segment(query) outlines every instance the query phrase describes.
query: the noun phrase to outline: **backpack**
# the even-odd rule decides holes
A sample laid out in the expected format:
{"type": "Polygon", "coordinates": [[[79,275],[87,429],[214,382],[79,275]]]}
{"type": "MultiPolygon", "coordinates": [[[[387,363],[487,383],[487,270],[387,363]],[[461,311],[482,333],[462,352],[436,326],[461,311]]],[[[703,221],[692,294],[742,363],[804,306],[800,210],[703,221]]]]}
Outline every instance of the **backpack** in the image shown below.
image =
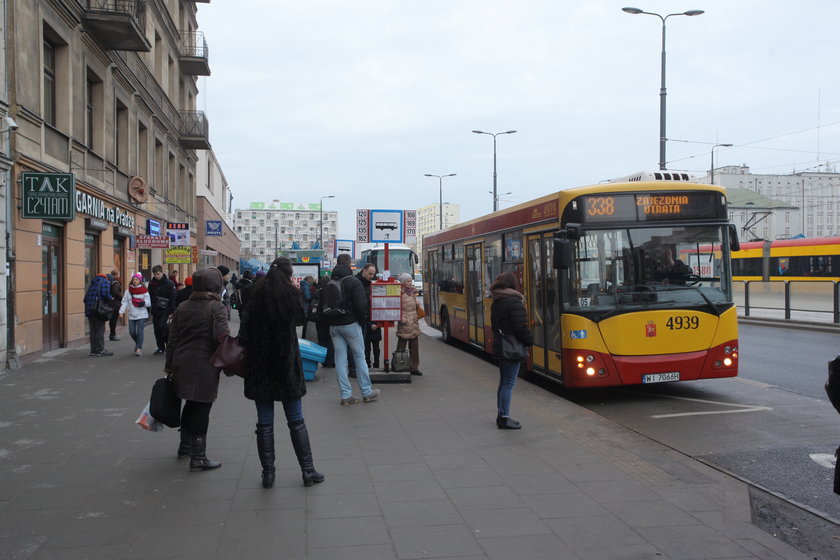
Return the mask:
{"type": "Polygon", "coordinates": [[[233,292],[230,298],[231,307],[234,309],[239,309],[242,304],[241,289],[237,288],[233,292]]]}
{"type": "Polygon", "coordinates": [[[326,318],[342,318],[350,312],[349,299],[346,295],[343,288],[343,278],[339,279],[332,278],[323,288],[320,299],[321,311],[321,315],[326,318]]]}

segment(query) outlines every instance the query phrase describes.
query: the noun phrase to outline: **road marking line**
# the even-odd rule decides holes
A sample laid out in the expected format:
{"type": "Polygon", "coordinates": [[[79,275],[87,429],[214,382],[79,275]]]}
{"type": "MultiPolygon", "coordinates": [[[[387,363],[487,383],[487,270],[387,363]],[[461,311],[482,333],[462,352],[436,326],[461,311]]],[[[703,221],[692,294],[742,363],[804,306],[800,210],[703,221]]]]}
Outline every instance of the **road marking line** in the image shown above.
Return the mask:
{"type": "Polygon", "coordinates": [[[761,388],[775,388],[778,386],[757,381],[741,378],[735,377],[737,378],[732,378],[732,382],[733,381],[750,385],[761,388]]]}
{"type": "Polygon", "coordinates": [[[835,469],[836,459],[833,454],[810,454],[809,457],[815,462],[819,465],[825,468],[830,469],[835,469]]]}
{"type": "MultiPolygon", "coordinates": [[[[650,417],[657,419],[689,416],[710,415],[722,414],[739,413],[760,411],[773,410],[768,407],[746,407],[736,410],[707,411],[697,412],[691,412],[657,415],[653,415],[650,417]]],[[[740,406],[739,404],[734,406],[740,406]]]]}
{"type": "Polygon", "coordinates": [[[689,416],[735,413],[745,412],[766,411],[773,410],[769,407],[738,404],[694,398],[654,393],[644,393],[636,391],[625,391],[628,393],[650,396],[655,396],[666,399],[680,400],[705,404],[738,408],[738,410],[710,411],[691,412],[656,415],[651,415],[651,417],[656,419],[689,416]]]}

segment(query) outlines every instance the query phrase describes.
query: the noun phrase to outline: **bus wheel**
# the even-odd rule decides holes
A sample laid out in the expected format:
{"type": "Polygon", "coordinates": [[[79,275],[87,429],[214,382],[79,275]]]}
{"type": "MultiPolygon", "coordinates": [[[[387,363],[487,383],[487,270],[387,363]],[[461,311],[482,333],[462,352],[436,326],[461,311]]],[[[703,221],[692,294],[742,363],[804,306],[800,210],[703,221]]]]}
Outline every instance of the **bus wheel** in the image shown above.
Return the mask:
{"type": "Polygon", "coordinates": [[[452,344],[452,339],[450,323],[448,316],[445,312],[442,316],[441,325],[442,340],[448,344],[452,344]]]}

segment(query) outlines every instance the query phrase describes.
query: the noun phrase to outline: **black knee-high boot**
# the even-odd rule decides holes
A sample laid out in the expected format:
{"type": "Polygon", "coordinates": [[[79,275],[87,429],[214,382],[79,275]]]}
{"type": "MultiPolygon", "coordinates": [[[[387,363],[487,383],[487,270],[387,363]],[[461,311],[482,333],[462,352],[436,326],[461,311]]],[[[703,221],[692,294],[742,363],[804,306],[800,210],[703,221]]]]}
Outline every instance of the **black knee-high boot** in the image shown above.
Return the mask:
{"type": "Polygon", "coordinates": [[[302,471],[302,477],[304,486],[312,486],[313,484],[323,482],[325,478],[324,475],[316,471],[314,467],[311,448],[307,429],[303,420],[288,423],[288,425],[294,449],[302,471]]]}
{"type": "Polygon", "coordinates": [[[256,424],[256,434],[257,448],[260,461],[262,468],[262,486],[265,488],[271,488],[275,480],[275,458],[274,435],[273,424],[256,424]]]}
{"type": "Polygon", "coordinates": [[[190,471],[200,471],[214,469],[221,466],[220,462],[209,460],[206,456],[206,435],[193,435],[191,443],[190,460],[190,471]]]}
{"type": "Polygon", "coordinates": [[[177,452],[177,459],[183,459],[191,455],[191,445],[192,435],[182,429],[180,432],[180,441],[179,446],[177,452]]]}

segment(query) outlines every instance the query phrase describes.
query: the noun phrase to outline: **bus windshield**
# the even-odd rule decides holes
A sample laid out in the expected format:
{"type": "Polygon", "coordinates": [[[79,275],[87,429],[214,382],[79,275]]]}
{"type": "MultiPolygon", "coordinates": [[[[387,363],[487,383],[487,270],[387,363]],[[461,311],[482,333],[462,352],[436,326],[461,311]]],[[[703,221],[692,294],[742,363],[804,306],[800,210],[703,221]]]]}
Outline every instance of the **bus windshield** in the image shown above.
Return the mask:
{"type": "MultiPolygon", "coordinates": [[[[408,273],[413,277],[415,273],[415,253],[409,249],[395,248],[389,249],[389,270],[390,276],[396,278],[402,273],[408,273]]],[[[362,257],[359,264],[370,263],[376,264],[377,273],[381,273],[385,270],[384,261],[384,249],[370,249],[362,252],[362,257]]]]}
{"type": "Polygon", "coordinates": [[[580,311],[609,312],[620,308],[642,306],[647,308],[700,307],[711,307],[732,302],[730,270],[723,251],[728,251],[728,244],[724,247],[725,227],[717,225],[587,230],[577,242],[575,264],[570,273],[571,288],[564,304],[566,311],[580,311]]]}

